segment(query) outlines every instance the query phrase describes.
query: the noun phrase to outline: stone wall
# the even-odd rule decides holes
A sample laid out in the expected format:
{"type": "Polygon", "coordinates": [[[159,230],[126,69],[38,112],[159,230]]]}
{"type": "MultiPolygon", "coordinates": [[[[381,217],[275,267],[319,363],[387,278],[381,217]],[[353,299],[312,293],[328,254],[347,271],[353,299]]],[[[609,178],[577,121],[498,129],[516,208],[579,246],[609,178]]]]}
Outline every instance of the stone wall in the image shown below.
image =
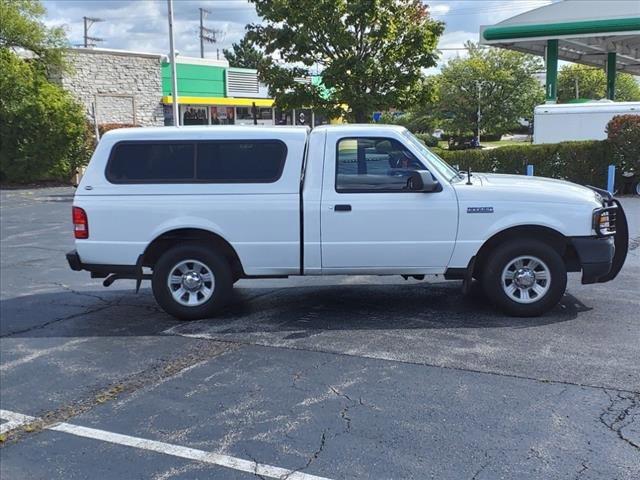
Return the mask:
{"type": "Polygon", "coordinates": [[[68,50],[67,56],[71,67],[70,71],[64,74],[60,82],[75,98],[85,106],[88,118],[92,118],[92,103],[96,104],[98,124],[113,123],[137,124],[143,126],[159,126],[164,124],[163,115],[160,55],[110,50],[81,48],[68,50]]]}

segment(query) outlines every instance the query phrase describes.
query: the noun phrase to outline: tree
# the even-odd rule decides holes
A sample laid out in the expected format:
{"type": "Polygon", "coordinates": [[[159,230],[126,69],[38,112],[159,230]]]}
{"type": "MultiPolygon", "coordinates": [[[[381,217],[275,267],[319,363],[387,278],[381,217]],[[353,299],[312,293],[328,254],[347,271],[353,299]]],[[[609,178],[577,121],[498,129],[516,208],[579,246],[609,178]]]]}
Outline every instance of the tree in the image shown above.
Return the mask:
{"type": "Polygon", "coordinates": [[[222,53],[232,67],[242,68],[257,69],[264,56],[262,52],[256,48],[250,40],[245,36],[237,43],[232,44],[232,50],[224,49],[222,53]]]}
{"type": "Polygon", "coordinates": [[[428,9],[418,0],[251,0],[265,23],[248,25],[250,39],[265,51],[267,58],[259,67],[260,75],[268,85],[278,107],[285,109],[311,107],[330,117],[344,116],[358,122],[370,122],[372,111],[408,106],[420,91],[421,70],[435,65],[437,57],[436,46],[444,26],[429,16],[428,9]],[[308,76],[313,65],[321,70],[322,82],[301,82],[299,78],[308,76]],[[279,65],[272,57],[276,53],[287,66],[279,65]]]}
{"type": "Polygon", "coordinates": [[[39,3],[32,1],[0,1],[0,93],[0,180],[14,182],[22,182],[45,179],[68,179],[77,167],[87,161],[89,144],[86,135],[86,120],[82,108],[59,86],[49,81],[47,74],[63,66],[61,46],[65,44],[59,30],[46,28],[41,21],[44,11],[39,3]],[[26,58],[17,55],[15,51],[30,52],[26,58]]]}
{"type": "Polygon", "coordinates": [[[544,89],[533,75],[542,68],[541,60],[537,57],[503,49],[482,49],[468,42],[469,57],[465,58],[454,58],[443,67],[438,79],[437,106],[444,127],[450,131],[462,134],[473,132],[476,136],[480,132],[495,134],[501,134],[518,125],[518,120],[522,118],[532,118],[534,105],[544,102],[544,89]]]}
{"type": "Polygon", "coordinates": [[[437,75],[425,76],[421,81],[420,93],[416,97],[414,104],[408,110],[391,114],[384,114],[381,123],[390,123],[404,126],[414,133],[431,133],[438,124],[439,117],[437,109],[435,108],[437,96],[439,76],[437,75]]]}
{"type": "MultiPolygon", "coordinates": [[[[558,98],[559,102],[566,102],[570,100],[578,98],[589,99],[601,99],[606,97],[606,74],[604,69],[578,64],[570,64],[562,67],[559,73],[558,80],[558,98]]],[[[616,82],[615,101],[640,101],[640,86],[631,74],[617,72],[616,77],[616,82]]]]}
{"type": "Polygon", "coordinates": [[[46,11],[40,2],[36,0],[0,0],[0,48],[15,51],[20,50],[28,53],[40,66],[48,68],[49,70],[61,68],[63,64],[63,49],[67,44],[64,31],[61,27],[47,28],[42,20],[46,11]]]}

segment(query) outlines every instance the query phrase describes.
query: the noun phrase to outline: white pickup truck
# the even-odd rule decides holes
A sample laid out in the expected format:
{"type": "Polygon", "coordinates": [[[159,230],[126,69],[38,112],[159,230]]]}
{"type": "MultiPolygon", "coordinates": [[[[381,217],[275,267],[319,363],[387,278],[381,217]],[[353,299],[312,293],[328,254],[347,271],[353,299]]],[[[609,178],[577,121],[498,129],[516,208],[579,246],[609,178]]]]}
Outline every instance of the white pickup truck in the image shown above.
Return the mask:
{"type": "Polygon", "coordinates": [[[440,159],[404,128],[384,125],[321,126],[311,131],[304,127],[187,127],[135,128],[111,131],[102,137],[74,197],[73,216],[76,249],[66,255],[72,270],[88,270],[94,278],[104,278],[105,287],[120,278],[151,280],[154,297],[166,312],[180,319],[197,319],[212,316],[228,302],[234,282],[243,278],[277,278],[295,275],[403,275],[421,279],[434,274],[462,281],[467,287],[474,278],[481,283],[487,296],[509,315],[538,316],[556,305],[566,290],[567,272],[582,272],[582,283],[604,282],[615,278],[626,258],[628,238],[627,224],[621,205],[605,191],[551,179],[512,175],[459,172],[440,159]]]}

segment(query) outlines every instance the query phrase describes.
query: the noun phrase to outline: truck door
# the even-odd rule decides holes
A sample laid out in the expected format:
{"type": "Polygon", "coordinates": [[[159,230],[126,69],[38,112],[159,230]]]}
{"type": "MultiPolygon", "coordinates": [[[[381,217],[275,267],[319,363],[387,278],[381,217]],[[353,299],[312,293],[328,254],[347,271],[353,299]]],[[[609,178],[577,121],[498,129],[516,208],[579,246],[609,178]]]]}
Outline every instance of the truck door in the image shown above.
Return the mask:
{"type": "Polygon", "coordinates": [[[324,273],[338,273],[343,269],[352,273],[359,270],[365,273],[442,273],[447,265],[452,253],[457,232],[458,210],[455,192],[448,182],[441,181],[442,191],[428,193],[407,191],[408,174],[414,170],[429,170],[414,146],[409,147],[400,134],[393,138],[370,136],[345,136],[336,130],[327,134],[321,207],[321,238],[322,268],[324,273]]]}

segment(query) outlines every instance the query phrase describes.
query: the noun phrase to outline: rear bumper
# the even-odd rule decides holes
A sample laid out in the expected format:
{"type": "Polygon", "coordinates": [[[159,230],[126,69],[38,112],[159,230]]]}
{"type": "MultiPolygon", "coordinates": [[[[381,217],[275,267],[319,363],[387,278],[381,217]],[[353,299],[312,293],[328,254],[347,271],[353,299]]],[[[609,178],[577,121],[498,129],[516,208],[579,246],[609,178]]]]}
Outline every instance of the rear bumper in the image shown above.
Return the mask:
{"type": "Polygon", "coordinates": [[[82,263],[78,254],[76,250],[72,250],[66,254],[66,258],[68,263],[70,267],[73,271],[79,271],[83,270],[83,268],[82,263]]]}
{"type": "Polygon", "coordinates": [[[87,264],[82,262],[81,259],[76,250],[72,250],[65,255],[70,268],[75,271],[90,271],[92,278],[104,278],[111,274],[126,275],[131,275],[131,278],[136,278],[140,269],[137,265],[120,265],[98,264],[87,264]]]}

